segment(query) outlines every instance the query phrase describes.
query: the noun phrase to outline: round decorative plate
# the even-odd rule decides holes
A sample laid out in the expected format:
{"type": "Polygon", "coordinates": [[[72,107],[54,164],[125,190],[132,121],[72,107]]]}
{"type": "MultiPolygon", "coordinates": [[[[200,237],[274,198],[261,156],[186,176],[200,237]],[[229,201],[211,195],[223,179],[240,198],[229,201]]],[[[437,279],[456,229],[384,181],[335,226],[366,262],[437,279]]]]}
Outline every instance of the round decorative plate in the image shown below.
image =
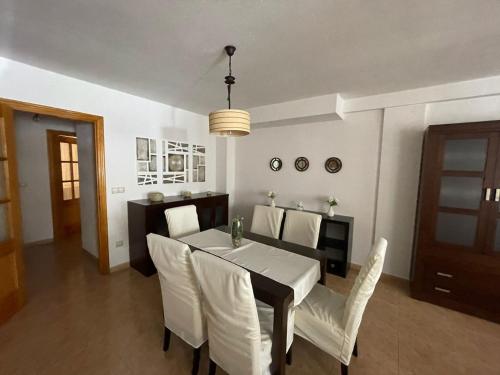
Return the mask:
{"type": "Polygon", "coordinates": [[[340,159],[336,157],[331,157],[327,159],[325,163],[325,169],[330,173],[336,173],[340,171],[342,167],[342,163],[340,159]]]}
{"type": "Polygon", "coordinates": [[[302,172],[307,170],[309,166],[309,162],[307,158],[305,157],[298,157],[295,161],[295,167],[298,171],[302,172]]]}
{"type": "Polygon", "coordinates": [[[270,166],[271,170],[275,171],[279,171],[282,167],[282,161],[281,159],[277,157],[273,157],[270,161],[270,166]]]}

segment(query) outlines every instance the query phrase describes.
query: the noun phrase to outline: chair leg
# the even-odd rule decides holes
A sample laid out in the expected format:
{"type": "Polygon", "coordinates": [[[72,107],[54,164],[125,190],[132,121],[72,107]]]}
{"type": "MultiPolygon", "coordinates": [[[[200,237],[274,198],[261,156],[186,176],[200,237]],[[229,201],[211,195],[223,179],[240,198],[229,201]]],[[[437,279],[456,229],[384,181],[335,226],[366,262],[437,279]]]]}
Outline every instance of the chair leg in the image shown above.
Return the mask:
{"type": "Polygon", "coordinates": [[[348,375],[348,366],[342,363],[341,364],[341,375],[348,375]]]}
{"type": "Polygon", "coordinates": [[[215,375],[216,371],[216,367],[217,367],[215,362],[210,359],[209,366],[209,375],[215,375]]]}
{"type": "Polygon", "coordinates": [[[288,365],[292,365],[292,345],[289,349],[289,350],[286,354],[286,364],[288,365]]]}
{"type": "Polygon", "coordinates": [[[197,375],[199,370],[200,358],[201,350],[201,346],[198,348],[194,348],[193,351],[193,358],[192,371],[192,375],[197,375]]]}
{"type": "Polygon", "coordinates": [[[357,340],[356,338],[355,344],[354,346],[352,355],[356,357],[358,357],[358,347],[357,340]]]}
{"type": "Polygon", "coordinates": [[[163,351],[168,351],[170,343],[170,341],[171,331],[167,328],[165,326],[164,331],[164,336],[163,347],[163,351]]]}

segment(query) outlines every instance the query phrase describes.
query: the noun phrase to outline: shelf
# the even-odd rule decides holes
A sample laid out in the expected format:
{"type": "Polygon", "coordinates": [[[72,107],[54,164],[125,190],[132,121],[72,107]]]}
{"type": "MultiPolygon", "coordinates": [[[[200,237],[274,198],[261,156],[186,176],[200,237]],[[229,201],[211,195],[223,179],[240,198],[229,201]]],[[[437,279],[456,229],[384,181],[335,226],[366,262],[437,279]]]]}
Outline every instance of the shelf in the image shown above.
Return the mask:
{"type": "Polygon", "coordinates": [[[338,261],[342,261],[342,262],[346,260],[346,253],[344,250],[332,248],[326,247],[328,248],[323,248],[319,250],[325,251],[326,255],[328,259],[338,261]]]}
{"type": "Polygon", "coordinates": [[[331,238],[327,237],[321,237],[319,240],[318,244],[318,248],[333,248],[338,249],[344,251],[347,249],[347,241],[340,239],[331,238]]]}

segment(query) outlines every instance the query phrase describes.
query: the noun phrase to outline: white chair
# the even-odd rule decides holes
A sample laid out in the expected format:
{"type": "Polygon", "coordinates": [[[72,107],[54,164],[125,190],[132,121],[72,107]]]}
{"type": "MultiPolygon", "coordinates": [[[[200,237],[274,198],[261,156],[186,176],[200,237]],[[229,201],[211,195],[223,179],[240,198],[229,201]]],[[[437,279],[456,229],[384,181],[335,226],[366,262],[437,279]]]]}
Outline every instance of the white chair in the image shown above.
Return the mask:
{"type": "MultiPolygon", "coordinates": [[[[270,374],[273,323],[273,310],[267,307],[259,308],[260,302],[256,303],[254,296],[249,272],[238,266],[208,253],[197,251],[193,255],[193,264],[201,286],[203,296],[204,308],[207,318],[209,347],[210,365],[209,374],[215,374],[216,364],[229,374],[252,375],[270,374]]],[[[288,338],[293,338],[293,321],[288,321],[288,338]]],[[[291,340],[287,340],[287,351],[291,345],[291,340]]]]}
{"type": "Polygon", "coordinates": [[[257,234],[270,237],[277,239],[279,237],[284,211],[283,209],[279,208],[272,207],[259,205],[255,205],[253,215],[252,223],[250,231],[257,234]]]}
{"type": "Polygon", "coordinates": [[[288,210],[287,209],[283,234],[283,240],[285,241],[294,243],[313,248],[316,248],[320,230],[322,215],[294,210],[288,210]]]}
{"type": "Polygon", "coordinates": [[[167,209],[165,210],[165,214],[170,238],[178,238],[186,236],[200,231],[196,206],[192,205],[188,205],[167,209]]]}
{"type": "Polygon", "coordinates": [[[296,309],[295,333],[312,343],[319,348],[337,359],[341,362],[342,375],[347,375],[352,354],[357,355],[357,335],[364,311],[369,299],[373,293],[382,271],[388,241],[381,237],[376,243],[370,253],[367,261],[361,269],[348,297],[336,293],[324,286],[317,284],[309,294],[296,309]]]}
{"type": "Polygon", "coordinates": [[[147,234],[147,241],[151,257],[158,271],[162,295],[164,322],[164,341],[163,350],[168,351],[171,331],[187,343],[194,349],[192,374],[198,374],[201,346],[207,339],[206,318],[203,311],[200,287],[193,269],[191,251],[187,245],[175,240],[155,234],[147,234]]]}

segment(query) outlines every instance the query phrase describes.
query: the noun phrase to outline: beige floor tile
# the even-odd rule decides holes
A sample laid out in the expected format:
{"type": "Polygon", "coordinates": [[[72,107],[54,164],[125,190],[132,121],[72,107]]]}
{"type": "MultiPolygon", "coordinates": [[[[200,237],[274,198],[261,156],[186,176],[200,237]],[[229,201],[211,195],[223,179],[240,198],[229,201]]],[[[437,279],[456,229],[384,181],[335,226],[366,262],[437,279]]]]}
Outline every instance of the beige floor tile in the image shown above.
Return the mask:
{"type": "MultiPolygon", "coordinates": [[[[170,349],[166,354],[162,350],[162,308],[158,276],[146,278],[131,268],[108,276],[99,275],[94,259],[84,253],[76,239],[68,243],[56,245],[51,244],[25,249],[28,303],[18,314],[0,328],[0,374],[17,375],[81,375],[190,374],[193,349],[173,335],[170,349]]],[[[384,277],[379,283],[375,292],[367,307],[358,336],[360,356],[351,360],[350,374],[413,374],[417,375],[476,374],[500,374],[500,325],[412,299],[408,295],[408,283],[397,279],[384,277]]],[[[295,337],[292,366],[287,366],[287,374],[340,374],[340,365],[337,361],[301,338],[295,337]]],[[[358,273],[352,270],[346,279],[329,275],[326,285],[340,293],[348,294],[358,273]]],[[[202,350],[200,374],[208,373],[208,349],[205,345],[202,350]]],[[[225,374],[219,369],[217,374],[225,374]]]]}

